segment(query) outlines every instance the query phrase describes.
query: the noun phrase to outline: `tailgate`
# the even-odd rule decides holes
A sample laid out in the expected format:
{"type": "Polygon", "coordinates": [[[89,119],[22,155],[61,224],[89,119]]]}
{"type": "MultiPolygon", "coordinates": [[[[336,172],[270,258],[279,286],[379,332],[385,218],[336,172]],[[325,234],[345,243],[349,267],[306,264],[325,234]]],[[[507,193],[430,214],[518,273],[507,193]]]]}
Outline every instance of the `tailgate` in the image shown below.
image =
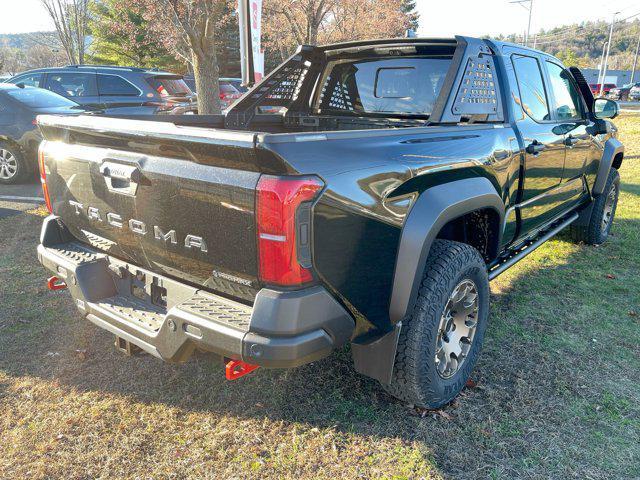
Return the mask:
{"type": "Polygon", "coordinates": [[[285,168],[274,158],[258,158],[254,133],[176,126],[170,123],[81,116],[76,118],[45,116],[38,119],[45,141],[42,146],[47,170],[47,181],[54,213],[60,217],[74,237],[101,250],[152,271],[243,300],[252,301],[258,288],[257,279],[256,230],[254,214],[256,185],[262,170],[277,173],[285,168]]]}

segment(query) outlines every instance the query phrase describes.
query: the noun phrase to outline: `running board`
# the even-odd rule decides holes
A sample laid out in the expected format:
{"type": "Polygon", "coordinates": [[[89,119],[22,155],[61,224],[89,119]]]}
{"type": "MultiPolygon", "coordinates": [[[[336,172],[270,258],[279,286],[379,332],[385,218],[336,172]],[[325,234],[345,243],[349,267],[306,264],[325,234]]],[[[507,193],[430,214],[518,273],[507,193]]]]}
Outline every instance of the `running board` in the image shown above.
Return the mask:
{"type": "Polygon", "coordinates": [[[557,234],[578,219],[578,213],[574,212],[568,217],[546,231],[542,235],[511,254],[512,255],[489,270],[489,281],[494,279],[516,263],[531,253],[548,240],[557,234]]]}

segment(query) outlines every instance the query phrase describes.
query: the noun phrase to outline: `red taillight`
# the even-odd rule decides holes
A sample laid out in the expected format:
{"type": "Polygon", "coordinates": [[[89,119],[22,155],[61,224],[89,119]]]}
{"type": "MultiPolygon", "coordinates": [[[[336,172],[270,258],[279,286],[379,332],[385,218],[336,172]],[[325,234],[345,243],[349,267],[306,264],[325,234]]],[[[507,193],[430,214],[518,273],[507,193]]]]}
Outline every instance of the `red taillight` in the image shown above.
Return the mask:
{"type": "Polygon", "coordinates": [[[316,177],[279,177],[263,175],[258,182],[257,191],[257,206],[256,210],[260,277],[264,283],[286,286],[300,285],[312,281],[311,262],[311,202],[323,188],[324,184],[316,177]]]}
{"type": "Polygon", "coordinates": [[[47,208],[51,214],[53,212],[49,194],[48,187],[46,181],[45,159],[44,152],[42,146],[41,146],[38,153],[38,159],[40,175],[40,178],[42,186],[43,194],[47,208]]]}

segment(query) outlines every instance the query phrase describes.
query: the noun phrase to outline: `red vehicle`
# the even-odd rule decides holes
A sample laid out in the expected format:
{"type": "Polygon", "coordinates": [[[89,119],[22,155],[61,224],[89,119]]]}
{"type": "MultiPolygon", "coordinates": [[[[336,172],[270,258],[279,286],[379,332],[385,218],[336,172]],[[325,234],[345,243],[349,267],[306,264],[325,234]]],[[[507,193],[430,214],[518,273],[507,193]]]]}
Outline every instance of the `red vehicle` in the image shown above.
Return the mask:
{"type": "Polygon", "coordinates": [[[589,84],[590,89],[594,96],[601,95],[605,95],[609,94],[610,90],[617,87],[617,85],[610,83],[605,83],[604,85],[597,83],[599,84],[589,84]],[[601,89],[601,85],[602,87],[602,91],[600,91],[601,89]]]}
{"type": "Polygon", "coordinates": [[[236,100],[242,96],[242,93],[237,89],[230,83],[225,81],[219,81],[219,96],[222,109],[226,109],[236,100]]]}

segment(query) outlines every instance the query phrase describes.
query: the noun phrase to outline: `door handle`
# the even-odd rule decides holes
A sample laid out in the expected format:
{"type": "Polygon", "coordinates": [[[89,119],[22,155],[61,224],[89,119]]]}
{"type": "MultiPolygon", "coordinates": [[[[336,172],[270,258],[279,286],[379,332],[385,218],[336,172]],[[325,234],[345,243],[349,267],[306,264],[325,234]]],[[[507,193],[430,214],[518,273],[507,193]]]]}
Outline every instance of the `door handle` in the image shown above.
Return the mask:
{"type": "Polygon", "coordinates": [[[565,142],[564,142],[567,147],[572,147],[576,145],[580,140],[581,139],[569,135],[565,140],[565,142]]]}
{"type": "Polygon", "coordinates": [[[538,140],[534,140],[533,142],[526,147],[526,152],[532,155],[536,155],[542,152],[546,147],[546,145],[537,141],[538,140]]]}
{"type": "Polygon", "coordinates": [[[111,192],[123,194],[129,196],[135,196],[139,184],[142,176],[141,172],[137,165],[128,165],[107,161],[100,166],[99,170],[105,180],[107,187],[111,192]]]}

